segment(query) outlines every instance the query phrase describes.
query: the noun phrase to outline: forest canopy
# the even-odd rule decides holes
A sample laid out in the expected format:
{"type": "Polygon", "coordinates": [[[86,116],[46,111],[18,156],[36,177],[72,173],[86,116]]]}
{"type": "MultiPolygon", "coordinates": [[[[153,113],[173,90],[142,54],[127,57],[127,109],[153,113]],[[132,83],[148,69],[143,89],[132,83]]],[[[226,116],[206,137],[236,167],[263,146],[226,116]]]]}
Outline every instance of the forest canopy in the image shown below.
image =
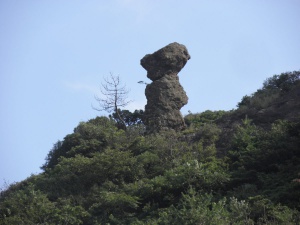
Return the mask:
{"type": "Polygon", "coordinates": [[[40,174],[31,176],[21,182],[12,184],[0,193],[0,224],[134,224],[138,225],[149,224],[299,224],[300,218],[300,87],[300,70],[272,76],[265,81],[262,87],[250,96],[244,96],[236,109],[229,111],[206,111],[194,114],[190,113],[184,117],[187,127],[184,131],[176,132],[171,130],[149,135],[144,135],[143,110],[130,111],[121,109],[118,113],[126,124],[127,129],[120,129],[120,117],[115,113],[107,117],[97,117],[85,122],[80,122],[72,134],[67,134],[63,140],[57,142],[49,152],[40,174]]]}

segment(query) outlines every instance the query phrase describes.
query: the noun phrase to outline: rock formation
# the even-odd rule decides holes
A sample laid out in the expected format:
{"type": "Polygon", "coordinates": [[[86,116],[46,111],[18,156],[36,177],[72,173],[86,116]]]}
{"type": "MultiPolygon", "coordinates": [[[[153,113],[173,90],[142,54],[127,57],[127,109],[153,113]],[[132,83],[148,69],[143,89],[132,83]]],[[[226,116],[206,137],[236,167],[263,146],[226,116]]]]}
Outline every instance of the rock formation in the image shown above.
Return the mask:
{"type": "Polygon", "coordinates": [[[185,128],[184,120],[179,110],[188,102],[188,98],[183,88],[179,82],[178,74],[190,58],[190,56],[185,46],[175,42],[168,45],[152,54],[148,54],[141,59],[141,66],[147,70],[147,77],[153,81],[152,83],[147,85],[145,92],[147,100],[147,105],[145,106],[144,121],[147,133],[154,133],[163,130],[173,129],[174,130],[181,130],[185,128]]]}

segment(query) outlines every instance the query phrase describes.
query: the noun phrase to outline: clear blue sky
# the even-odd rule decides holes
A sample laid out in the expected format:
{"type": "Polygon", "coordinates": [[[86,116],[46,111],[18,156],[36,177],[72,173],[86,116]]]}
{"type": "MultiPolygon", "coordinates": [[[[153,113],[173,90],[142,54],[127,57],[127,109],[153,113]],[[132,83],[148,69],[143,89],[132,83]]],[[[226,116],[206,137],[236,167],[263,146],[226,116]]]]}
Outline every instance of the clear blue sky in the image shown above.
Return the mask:
{"type": "Polygon", "coordinates": [[[91,104],[95,104],[94,95],[99,93],[99,86],[104,77],[111,72],[119,76],[131,91],[129,97],[133,102],[127,109],[143,109],[146,102],[144,94],[145,85],[137,84],[139,80],[147,81],[146,72],[140,65],[140,59],[146,54],[151,53],[172,42],[179,42],[188,48],[191,58],[179,75],[181,83],[189,97],[189,103],[181,110],[184,115],[189,109],[194,113],[208,110],[229,110],[234,108],[244,95],[252,93],[261,87],[263,81],[272,75],[300,69],[300,0],[214,0],[210,1],[192,0],[181,1],[177,0],[63,0],[0,0],[0,101],[1,105],[0,118],[0,188],[5,180],[10,183],[24,179],[32,174],[41,172],[39,168],[45,161],[45,157],[55,142],[73,131],[80,121],[86,121],[98,115],[106,115],[92,109],[91,104]]]}

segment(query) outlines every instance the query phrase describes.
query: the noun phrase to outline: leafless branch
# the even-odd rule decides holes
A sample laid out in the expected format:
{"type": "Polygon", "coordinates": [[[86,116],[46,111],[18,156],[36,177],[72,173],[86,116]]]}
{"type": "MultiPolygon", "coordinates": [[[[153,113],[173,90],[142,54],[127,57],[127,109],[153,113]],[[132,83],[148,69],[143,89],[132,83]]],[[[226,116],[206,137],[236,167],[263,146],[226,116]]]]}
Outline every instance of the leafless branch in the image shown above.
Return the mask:
{"type": "Polygon", "coordinates": [[[126,129],[126,126],[124,121],[119,114],[119,109],[128,105],[131,101],[127,100],[129,91],[130,90],[126,88],[126,85],[120,86],[121,85],[121,81],[119,76],[116,76],[111,73],[110,72],[110,76],[106,78],[104,78],[104,82],[102,83],[101,84],[100,90],[103,96],[104,97],[101,97],[95,96],[95,98],[98,103],[99,107],[94,107],[92,106],[95,110],[100,111],[105,111],[111,113],[111,112],[115,112],[124,125],[124,129],[126,129]]]}

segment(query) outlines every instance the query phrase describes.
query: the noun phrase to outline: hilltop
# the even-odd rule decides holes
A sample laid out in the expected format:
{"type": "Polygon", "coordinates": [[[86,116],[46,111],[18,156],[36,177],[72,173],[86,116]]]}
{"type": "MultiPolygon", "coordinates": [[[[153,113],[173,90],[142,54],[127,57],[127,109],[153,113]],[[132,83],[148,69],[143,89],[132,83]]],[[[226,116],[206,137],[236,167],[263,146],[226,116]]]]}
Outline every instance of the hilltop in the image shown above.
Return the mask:
{"type": "Polygon", "coordinates": [[[237,105],[237,109],[229,111],[207,111],[185,116],[186,129],[178,132],[169,130],[154,134],[145,135],[145,127],[142,122],[143,110],[137,110],[132,113],[126,110],[120,112],[127,126],[126,131],[118,128],[118,121],[114,116],[94,118],[86,122],[82,122],[75,128],[73,133],[66,135],[62,141],[58,141],[49,152],[41,174],[31,176],[21,182],[13,184],[0,193],[0,224],[177,224],[298,224],[300,220],[300,176],[300,71],[284,73],[268,78],[256,92],[249,96],[244,96],[237,105]]]}

